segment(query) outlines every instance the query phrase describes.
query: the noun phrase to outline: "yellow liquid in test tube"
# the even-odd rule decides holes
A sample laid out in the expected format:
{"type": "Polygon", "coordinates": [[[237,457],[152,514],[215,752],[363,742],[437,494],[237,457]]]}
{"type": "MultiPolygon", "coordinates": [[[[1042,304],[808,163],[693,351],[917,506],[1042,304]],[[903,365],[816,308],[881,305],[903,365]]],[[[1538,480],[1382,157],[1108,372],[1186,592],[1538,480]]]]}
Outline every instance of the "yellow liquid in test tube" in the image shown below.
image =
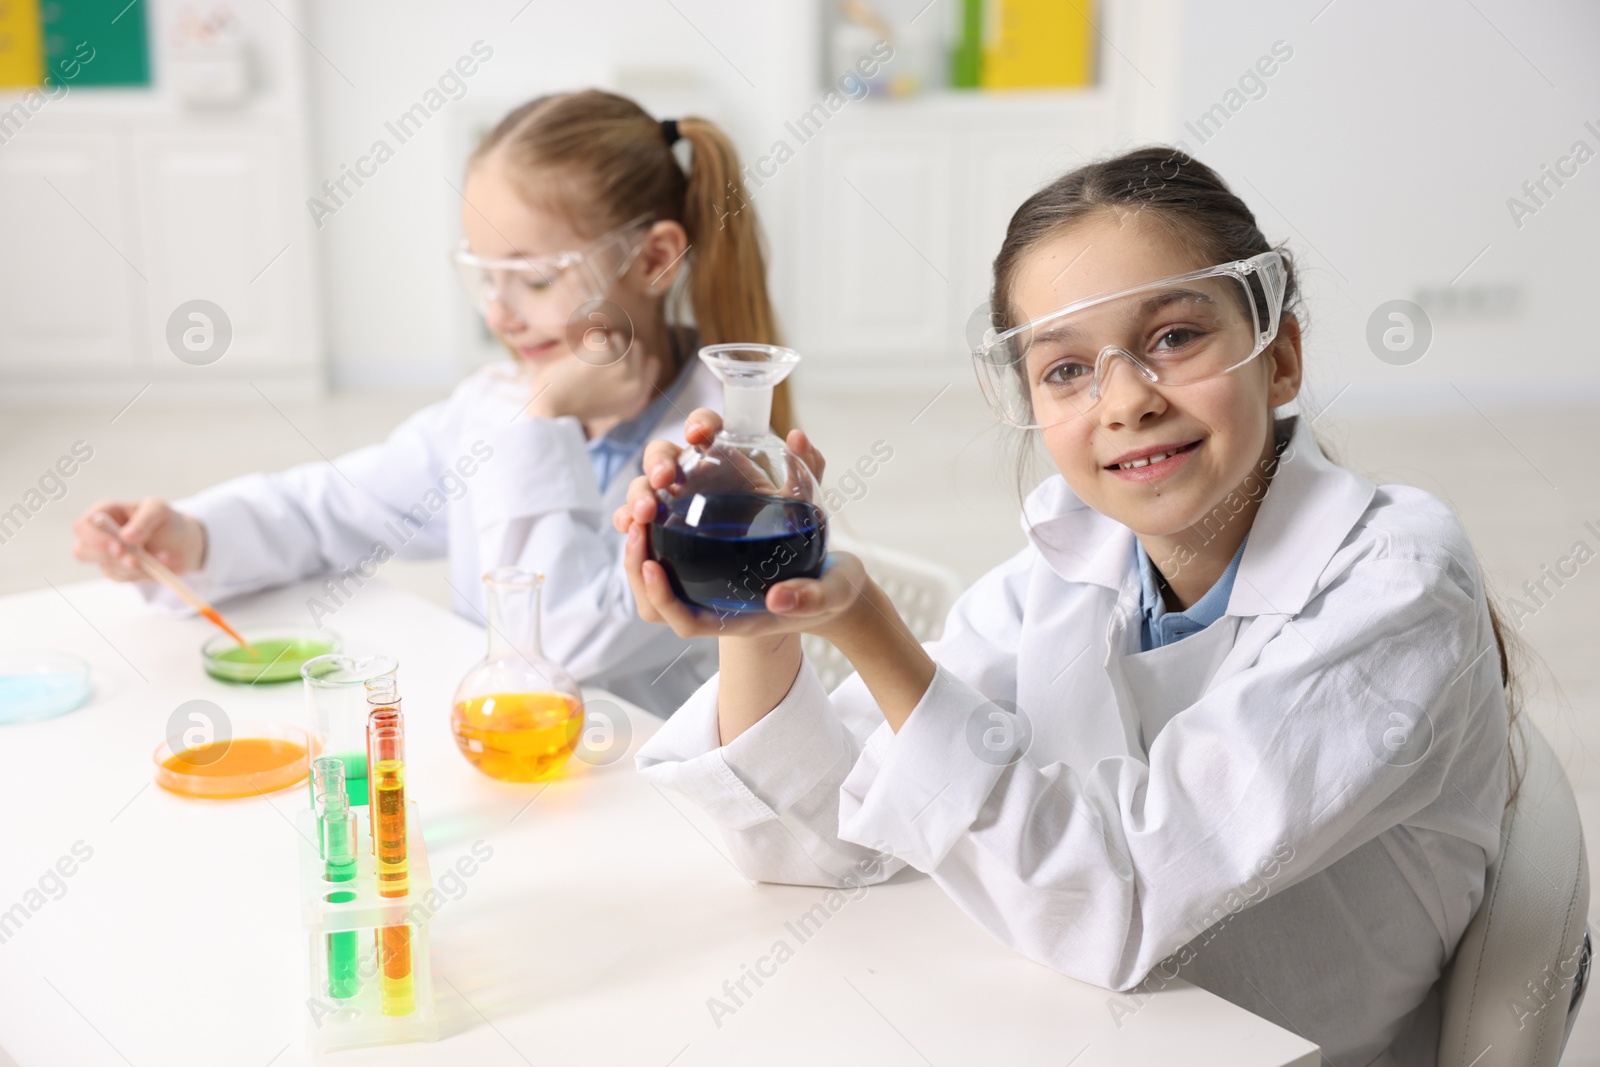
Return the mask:
{"type": "MultiPolygon", "coordinates": [[[[403,765],[397,760],[379,760],[372,769],[373,794],[375,799],[375,817],[378,887],[381,896],[403,896],[409,891],[409,871],[406,842],[407,835],[403,765]]],[[[375,933],[381,968],[381,1012],[390,1016],[407,1015],[415,1009],[411,954],[411,934],[409,926],[401,924],[379,928],[375,933]]]]}

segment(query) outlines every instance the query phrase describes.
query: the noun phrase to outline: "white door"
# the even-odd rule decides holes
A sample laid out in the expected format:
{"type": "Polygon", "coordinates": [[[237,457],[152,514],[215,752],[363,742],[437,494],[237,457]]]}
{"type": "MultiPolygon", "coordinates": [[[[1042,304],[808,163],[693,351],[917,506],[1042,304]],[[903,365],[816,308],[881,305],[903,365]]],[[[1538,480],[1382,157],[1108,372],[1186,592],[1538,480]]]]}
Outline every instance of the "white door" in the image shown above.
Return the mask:
{"type": "Polygon", "coordinates": [[[55,136],[27,131],[0,150],[0,229],[7,250],[0,258],[0,372],[13,379],[57,380],[87,371],[141,372],[148,355],[129,340],[142,334],[145,281],[149,271],[129,218],[129,206],[118,180],[118,143],[111,135],[55,136]]]}

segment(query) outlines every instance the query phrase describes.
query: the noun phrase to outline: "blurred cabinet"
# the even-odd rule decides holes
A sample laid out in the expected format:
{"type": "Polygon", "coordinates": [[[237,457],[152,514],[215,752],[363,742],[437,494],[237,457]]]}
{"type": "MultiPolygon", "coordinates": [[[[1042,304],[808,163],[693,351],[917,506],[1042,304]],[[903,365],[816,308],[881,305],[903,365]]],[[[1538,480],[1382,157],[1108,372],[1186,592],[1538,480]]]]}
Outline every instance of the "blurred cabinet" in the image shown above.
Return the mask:
{"type": "Polygon", "coordinates": [[[812,216],[826,221],[814,230],[813,261],[808,276],[816,285],[815,333],[808,346],[823,351],[861,349],[892,360],[939,345],[947,300],[945,291],[953,251],[960,251],[952,225],[952,176],[947,164],[952,145],[950,135],[933,129],[920,136],[901,129],[849,131],[830,138],[822,147],[812,216]]]}
{"type": "Polygon", "coordinates": [[[304,203],[310,187],[302,42],[284,18],[296,15],[300,4],[288,3],[284,17],[263,0],[235,5],[247,30],[254,71],[249,94],[230,106],[198,107],[164,81],[160,27],[152,26],[156,79],[152,89],[75,89],[27,110],[26,95],[14,90],[0,94],[0,111],[28,116],[4,129],[0,151],[0,401],[126,399],[149,382],[180,383],[203,390],[261,378],[303,393],[322,388],[323,358],[317,323],[314,232],[304,203]],[[209,300],[225,313],[232,336],[222,358],[198,364],[179,359],[167,342],[168,323],[181,304],[209,300]]]}
{"type": "Polygon", "coordinates": [[[40,136],[18,139],[0,152],[0,232],[5,235],[0,273],[0,374],[9,379],[80,374],[87,371],[130,373],[136,364],[130,344],[131,326],[144,315],[142,285],[115,249],[134,247],[131,221],[124,207],[116,138],[109,136],[40,136]]]}
{"type": "Polygon", "coordinates": [[[133,164],[137,212],[149,224],[146,342],[153,356],[151,370],[157,377],[188,374],[188,365],[171,357],[165,335],[170,311],[189,300],[202,297],[220,305],[229,316],[232,334],[229,352],[215,367],[240,373],[289,372],[313,368],[313,347],[306,343],[305,309],[296,307],[293,276],[300,262],[290,258],[292,228],[305,213],[293,200],[291,177],[280,172],[276,140],[269,131],[251,135],[154,137],[141,141],[135,149],[133,164]]]}
{"type": "MultiPolygon", "coordinates": [[[[1028,196],[1058,176],[1092,159],[1170,134],[1173,97],[1170,78],[1151,79],[1143,73],[1177,70],[1181,21],[1176,0],[1104,0],[1096,5],[1099,81],[1087,89],[994,91],[934,90],[901,99],[874,97],[846,101],[828,116],[816,105],[830,85],[792,102],[781,135],[794,149],[795,183],[780,173],[755,195],[772,217],[781,247],[779,289],[784,332],[806,356],[805,382],[825,389],[858,386],[942,387],[947,382],[972,382],[966,337],[971,316],[989,296],[992,266],[1012,214],[1028,196]],[[811,136],[800,142],[797,115],[812,119],[811,136]]],[[[826,43],[817,41],[819,66],[826,43]]]]}
{"type": "Polygon", "coordinates": [[[1114,113],[1104,94],[936,94],[904,101],[863,101],[838,114],[805,160],[798,216],[809,221],[795,235],[800,263],[797,313],[787,329],[808,359],[808,375],[817,382],[892,385],[950,380],[952,374],[967,374],[965,335],[969,318],[989,294],[992,264],[1011,214],[1032,192],[1066,171],[1113,147],[1114,113]]]}

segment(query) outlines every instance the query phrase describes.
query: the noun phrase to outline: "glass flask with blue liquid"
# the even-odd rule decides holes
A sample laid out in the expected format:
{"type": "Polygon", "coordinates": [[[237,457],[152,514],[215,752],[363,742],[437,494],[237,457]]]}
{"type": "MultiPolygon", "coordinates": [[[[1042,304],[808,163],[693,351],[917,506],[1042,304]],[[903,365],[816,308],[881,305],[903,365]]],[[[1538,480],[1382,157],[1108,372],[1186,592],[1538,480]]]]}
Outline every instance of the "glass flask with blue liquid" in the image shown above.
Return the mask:
{"type": "Polygon", "coordinates": [[[819,487],[809,467],[769,430],[772,392],[801,359],[794,350],[770,345],[736,343],[703,347],[698,354],[724,385],[723,428],[707,448],[689,447],[679,457],[682,479],[657,493],[659,504],[649,537],[653,556],[661,563],[678,598],[721,614],[765,612],[765,593],[772,585],[791,578],[819,576],[826,554],[826,525],[819,487]]]}

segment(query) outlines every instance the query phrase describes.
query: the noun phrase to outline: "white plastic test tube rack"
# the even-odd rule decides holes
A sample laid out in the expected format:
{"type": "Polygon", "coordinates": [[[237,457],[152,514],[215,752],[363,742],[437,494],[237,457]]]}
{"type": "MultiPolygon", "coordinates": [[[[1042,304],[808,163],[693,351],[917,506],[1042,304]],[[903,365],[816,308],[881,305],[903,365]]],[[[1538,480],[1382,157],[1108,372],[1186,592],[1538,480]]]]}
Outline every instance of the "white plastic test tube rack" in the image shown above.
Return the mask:
{"type": "Polygon", "coordinates": [[[319,853],[317,821],[313,810],[304,808],[295,815],[300,834],[300,884],[302,917],[309,954],[309,987],[306,1002],[306,1053],[313,1055],[372,1045],[438,1040],[438,1026],[431,977],[428,931],[430,911],[423,901],[434,889],[415,803],[407,802],[407,819],[409,894],[398,897],[380,896],[366,806],[356,808],[356,877],[343,883],[324,880],[325,866],[319,853]],[[381,974],[374,930],[397,924],[410,924],[414,1009],[408,1014],[388,1017],[381,1012],[381,974]],[[327,934],[357,930],[359,988],[355,996],[341,999],[329,995],[327,934]]]}

